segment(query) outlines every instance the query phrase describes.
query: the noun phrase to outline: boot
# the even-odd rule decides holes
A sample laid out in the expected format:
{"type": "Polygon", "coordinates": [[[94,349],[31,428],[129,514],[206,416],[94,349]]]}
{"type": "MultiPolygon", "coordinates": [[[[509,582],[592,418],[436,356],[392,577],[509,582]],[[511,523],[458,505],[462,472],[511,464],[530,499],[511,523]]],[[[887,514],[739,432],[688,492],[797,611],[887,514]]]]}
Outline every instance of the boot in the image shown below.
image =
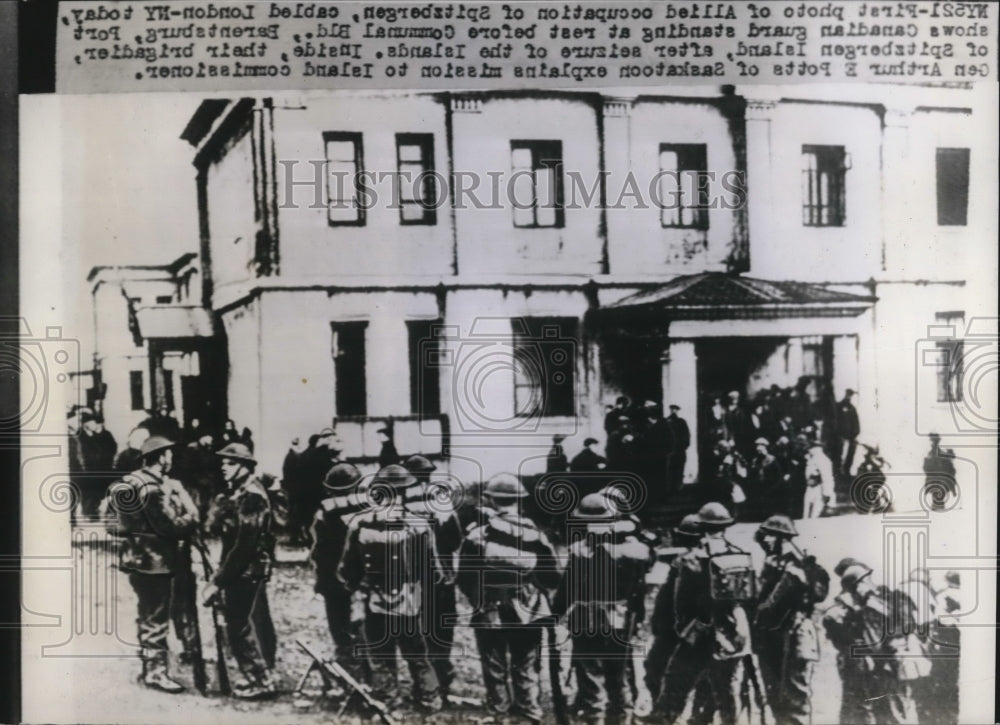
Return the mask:
{"type": "Polygon", "coordinates": [[[169,677],[167,665],[167,652],[159,651],[148,659],[144,659],[143,665],[142,684],[150,688],[173,694],[183,692],[185,688],[179,683],[169,677]]]}
{"type": "Polygon", "coordinates": [[[277,688],[269,672],[265,671],[256,681],[249,681],[233,688],[233,697],[245,700],[263,700],[275,698],[278,693],[277,688]]]}

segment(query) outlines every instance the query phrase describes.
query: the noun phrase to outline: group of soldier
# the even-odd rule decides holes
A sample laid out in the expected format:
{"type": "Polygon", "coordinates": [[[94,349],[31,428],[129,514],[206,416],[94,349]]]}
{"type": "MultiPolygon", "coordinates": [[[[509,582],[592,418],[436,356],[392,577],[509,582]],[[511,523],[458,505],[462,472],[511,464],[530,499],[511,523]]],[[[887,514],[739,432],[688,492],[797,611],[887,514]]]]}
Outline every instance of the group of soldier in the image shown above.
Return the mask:
{"type": "MultiPolygon", "coordinates": [[[[544,715],[540,702],[543,632],[547,634],[553,702],[560,721],[627,722],[637,714],[635,635],[645,618],[646,576],[657,559],[658,537],[646,531],[615,487],[584,495],[566,522],[567,551],[560,557],[543,529],[526,514],[527,491],[517,476],[501,473],[486,481],[474,506],[458,507],[456,491],[436,476],[433,462],[415,455],[366,477],[353,465],[334,459],[323,480],[325,495],[311,519],[316,592],[323,597],[336,661],[390,709],[407,699],[397,686],[397,653],[410,671],[412,705],[428,713],[457,702],[452,654],[460,591],[469,602],[488,708],[494,714],[540,723],[544,715]],[[577,695],[570,705],[562,697],[555,625],[568,630],[577,695]]],[[[710,501],[672,531],[673,554],[666,580],[656,595],[643,680],[652,700],[638,706],[645,721],[673,723],[690,707],[692,723],[735,722],[738,713],[755,709],[782,723],[810,722],[812,672],[820,654],[813,610],[827,597],[828,574],[794,544],[795,524],[786,514],[770,515],[755,536],[767,557],[758,573],[749,554],[725,538],[734,518],[723,504],[710,501]]],[[[171,617],[184,647],[181,662],[201,658],[190,632],[198,613],[178,604],[193,600],[192,549],[201,555],[208,580],[202,589],[203,604],[217,608],[243,681],[231,690],[234,697],[257,700],[279,695],[274,669],[276,642],[266,591],[275,556],[274,487],[255,472],[256,461],[246,444],[232,442],[214,454],[227,490],[213,497],[204,515],[182,484],[171,477],[174,443],[154,435],[141,444],[142,467],[110,486],[106,504],[122,543],[120,564],[137,596],[143,685],[170,693],[184,689],[169,673],[167,639],[171,617]],[[222,551],[214,563],[202,536],[219,537],[222,551]]],[[[841,722],[954,722],[957,715],[957,629],[949,618],[957,608],[955,590],[931,593],[926,572],[917,571],[899,589],[873,585],[871,567],[847,558],[834,570],[843,588],[821,619],[837,652],[842,692],[841,722]]],[[[327,694],[334,698],[350,695],[332,686],[327,694]]]]}

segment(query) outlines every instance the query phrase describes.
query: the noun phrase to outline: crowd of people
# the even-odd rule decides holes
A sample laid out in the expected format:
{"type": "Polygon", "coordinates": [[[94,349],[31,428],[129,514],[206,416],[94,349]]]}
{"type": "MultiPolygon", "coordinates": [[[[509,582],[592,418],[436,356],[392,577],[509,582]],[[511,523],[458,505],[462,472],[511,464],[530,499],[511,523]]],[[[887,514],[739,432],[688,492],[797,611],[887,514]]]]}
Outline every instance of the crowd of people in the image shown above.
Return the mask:
{"type": "MultiPolygon", "coordinates": [[[[525,512],[529,493],[517,476],[501,473],[489,479],[476,499],[459,499],[447,479],[436,479],[434,462],[418,455],[384,465],[371,477],[341,459],[336,431],[329,428],[304,450],[319,450],[323,456],[322,497],[308,516],[316,592],[323,596],[335,660],[391,710],[408,705],[425,714],[455,704],[456,674],[451,659],[460,593],[468,600],[486,694],[485,708],[495,715],[538,723],[546,717],[540,705],[543,651],[557,662],[551,685],[558,720],[589,722],[675,722],[690,706],[693,722],[732,722],[746,710],[772,714],[777,723],[810,722],[812,673],[819,656],[816,622],[821,621],[838,653],[843,723],[954,723],[958,714],[958,575],[949,572],[944,589],[933,591],[926,570],[916,570],[899,585],[874,584],[872,567],[848,558],[835,568],[842,590],[828,604],[829,574],[795,545],[796,523],[784,513],[771,513],[755,536],[767,557],[758,572],[749,554],[725,537],[735,518],[722,502],[708,502],[671,532],[673,558],[651,613],[645,612],[647,573],[657,560],[659,537],[646,531],[615,486],[583,496],[566,521],[566,551],[555,548],[546,529],[525,512]],[[653,637],[645,663],[644,685],[651,697],[637,716],[634,645],[638,626],[648,618],[653,637]],[[569,632],[576,689],[572,703],[564,701],[553,633],[558,624],[569,632]],[[409,670],[412,691],[404,694],[397,685],[397,655],[409,670]]],[[[233,689],[234,697],[255,700],[279,697],[274,655],[281,644],[270,618],[267,596],[279,521],[272,480],[260,474],[250,446],[236,441],[206,453],[223,487],[201,508],[173,463],[187,447],[155,434],[140,445],[141,467],[112,484],[104,501],[112,527],[121,540],[120,564],[137,596],[143,685],[172,694],[184,688],[169,672],[167,636],[171,618],[184,650],[180,662],[192,662],[200,645],[191,634],[194,584],[192,549],[201,553],[210,578],[200,598],[222,611],[230,648],[244,680],[233,689]],[[215,536],[222,542],[218,561],[210,561],[204,540],[215,536]]],[[[332,686],[325,695],[340,707],[351,693],[332,686]]]]}

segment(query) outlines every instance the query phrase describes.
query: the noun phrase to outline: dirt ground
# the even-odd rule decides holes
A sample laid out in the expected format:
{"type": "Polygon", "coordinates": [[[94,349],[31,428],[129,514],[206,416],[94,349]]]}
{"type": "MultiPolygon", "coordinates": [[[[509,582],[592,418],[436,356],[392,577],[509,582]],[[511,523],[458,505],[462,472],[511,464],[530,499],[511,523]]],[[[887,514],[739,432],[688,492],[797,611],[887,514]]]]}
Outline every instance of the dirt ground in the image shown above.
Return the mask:
{"type": "MultiPolygon", "coordinates": [[[[306,656],[295,644],[296,639],[304,640],[325,656],[333,654],[321,598],[312,593],[313,574],[303,549],[279,544],[276,569],[267,590],[279,642],[276,667],[284,694],[274,701],[261,703],[241,702],[219,696],[215,679],[215,651],[210,611],[201,607],[201,631],[210,680],[210,694],[204,698],[193,689],[190,668],[179,665],[172,654],[171,673],[189,688],[184,694],[172,696],[147,689],[136,683],[139,666],[134,647],[135,597],[125,577],[116,571],[111,578],[115,583],[106,606],[114,610],[120,631],[117,637],[121,657],[76,657],[66,665],[71,681],[85,684],[72,692],[61,691],[53,696],[68,704],[76,722],[293,723],[364,722],[359,716],[344,716],[338,719],[322,696],[322,681],[315,672],[298,695],[292,693],[309,664],[306,656]],[[99,697],[84,685],[98,682],[99,697]]],[[[881,530],[874,518],[855,515],[800,523],[800,542],[830,570],[842,556],[851,555],[871,561],[877,571],[882,555],[881,530]]],[[[833,648],[822,634],[822,654],[813,679],[814,703],[813,723],[836,723],[841,691],[833,648]]],[[[471,630],[466,626],[458,626],[453,658],[458,673],[453,693],[481,702],[484,698],[479,662],[471,630]]],[[[469,707],[422,718],[427,722],[452,723],[484,722],[484,711],[469,707]]],[[[759,564],[763,553],[751,542],[755,525],[734,525],[728,538],[751,551],[759,564]]],[[[660,564],[650,574],[649,611],[659,582],[665,573],[660,564]]],[[[542,699],[545,712],[551,712],[551,698],[547,669],[543,669],[542,699]]],[[[649,641],[648,622],[641,627],[636,643],[641,648],[649,641]]],[[[402,712],[404,722],[421,722],[421,716],[413,712],[402,712]]],[[[401,667],[401,689],[410,690],[405,667],[401,667]]],[[[564,641],[561,647],[565,673],[570,652],[564,641]]],[[[468,614],[468,603],[460,599],[461,614],[468,614]]],[[[178,652],[178,644],[171,634],[171,652],[178,652]]],[[[78,547],[78,556],[85,557],[84,547],[78,547]]],[[[839,587],[833,581],[831,599],[839,587]]],[[[566,693],[572,699],[573,684],[566,693]]]]}

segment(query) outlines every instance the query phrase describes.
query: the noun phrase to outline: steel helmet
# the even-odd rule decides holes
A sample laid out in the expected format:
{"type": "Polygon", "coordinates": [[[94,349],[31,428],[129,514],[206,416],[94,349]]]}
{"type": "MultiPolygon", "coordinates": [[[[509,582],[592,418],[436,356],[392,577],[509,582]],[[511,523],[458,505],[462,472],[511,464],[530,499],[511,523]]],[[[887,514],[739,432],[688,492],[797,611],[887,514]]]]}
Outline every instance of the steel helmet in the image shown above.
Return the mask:
{"type": "Polygon", "coordinates": [[[600,493],[594,493],[584,497],[573,512],[573,518],[578,519],[598,521],[605,521],[613,519],[618,515],[618,509],[610,498],[600,493]]]}
{"type": "Polygon", "coordinates": [[[353,465],[348,463],[339,463],[332,467],[327,473],[323,482],[324,487],[333,492],[343,492],[353,489],[356,483],[361,479],[362,475],[360,471],[353,465]]]}
{"type": "Polygon", "coordinates": [[[251,464],[257,464],[249,448],[241,443],[235,442],[227,445],[215,454],[221,458],[236,460],[251,464]]]}
{"type": "Polygon", "coordinates": [[[518,478],[514,474],[508,473],[498,473],[488,480],[484,490],[485,494],[491,497],[510,498],[523,498],[528,496],[528,493],[518,478]]]}
{"type": "Polygon", "coordinates": [[[698,513],[685,515],[675,530],[678,533],[687,536],[700,536],[702,532],[701,525],[702,525],[698,513]]]}
{"type": "Polygon", "coordinates": [[[172,447],[176,444],[163,436],[151,436],[143,442],[140,450],[141,456],[145,459],[153,454],[172,447]]]}
{"type": "Polygon", "coordinates": [[[406,459],[403,464],[408,471],[415,474],[424,473],[429,473],[438,469],[427,457],[419,455],[413,455],[406,459]]]}
{"type": "Polygon", "coordinates": [[[719,527],[723,527],[731,525],[734,521],[730,513],[721,503],[715,502],[711,502],[703,505],[697,514],[699,522],[704,526],[719,527]]]}
{"type": "Polygon", "coordinates": [[[760,529],[767,532],[788,537],[793,537],[798,535],[793,522],[788,516],[781,514],[776,514],[771,516],[761,524],[760,529]]]}
{"type": "Polygon", "coordinates": [[[835,566],[833,571],[836,576],[842,576],[848,568],[854,565],[859,565],[868,568],[864,563],[852,557],[845,557],[835,566]]]}
{"type": "Polygon", "coordinates": [[[846,589],[851,590],[855,588],[858,582],[867,577],[872,573],[871,569],[859,564],[855,564],[848,567],[843,574],[841,578],[842,586],[846,589]]]}
{"type": "Polygon", "coordinates": [[[374,484],[383,484],[395,489],[405,489],[418,483],[418,479],[414,476],[402,466],[397,464],[391,464],[380,469],[376,474],[372,482],[374,484]]]}

